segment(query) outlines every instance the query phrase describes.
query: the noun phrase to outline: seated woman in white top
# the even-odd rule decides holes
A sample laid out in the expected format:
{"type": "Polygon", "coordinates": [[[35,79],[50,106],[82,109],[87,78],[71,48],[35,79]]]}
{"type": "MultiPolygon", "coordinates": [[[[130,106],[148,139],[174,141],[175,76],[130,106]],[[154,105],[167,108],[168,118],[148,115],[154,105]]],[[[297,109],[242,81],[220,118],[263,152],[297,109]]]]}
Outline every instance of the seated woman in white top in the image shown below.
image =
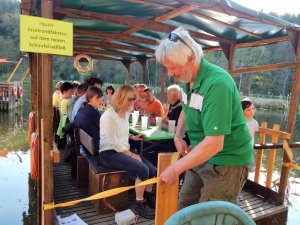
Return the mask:
{"type": "MultiPolygon", "coordinates": [[[[129,124],[128,120],[130,111],[133,107],[133,104],[136,97],[135,89],[129,85],[121,85],[112,97],[111,107],[104,112],[100,119],[100,146],[99,155],[101,164],[109,168],[120,170],[125,170],[136,176],[135,184],[139,184],[143,181],[156,176],[156,168],[146,159],[130,151],[129,138],[136,140],[141,140],[141,135],[135,136],[129,133],[129,124]]],[[[154,218],[155,196],[152,192],[152,185],[148,185],[146,186],[136,187],[136,203],[133,209],[142,216],[148,218],[154,218]]]]}

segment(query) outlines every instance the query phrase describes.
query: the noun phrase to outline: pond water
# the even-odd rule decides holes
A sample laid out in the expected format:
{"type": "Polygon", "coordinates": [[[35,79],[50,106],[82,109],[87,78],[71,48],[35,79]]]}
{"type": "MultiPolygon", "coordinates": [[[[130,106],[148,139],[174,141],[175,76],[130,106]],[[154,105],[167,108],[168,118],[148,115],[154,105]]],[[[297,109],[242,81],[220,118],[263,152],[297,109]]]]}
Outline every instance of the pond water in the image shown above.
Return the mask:
{"type": "MultiPolygon", "coordinates": [[[[7,113],[0,112],[0,200],[0,225],[33,225],[37,224],[36,219],[36,205],[34,183],[30,178],[30,163],[29,146],[27,130],[28,101],[24,95],[24,102],[25,102],[23,111],[18,113],[13,112],[7,113]]],[[[300,225],[300,219],[299,215],[300,205],[300,171],[292,170],[290,174],[289,189],[289,197],[288,204],[290,205],[287,225],[300,225]]],[[[287,114],[283,112],[270,112],[257,110],[255,117],[259,123],[263,121],[267,121],[270,128],[275,123],[280,124],[281,130],[285,129],[287,114]]],[[[297,130],[295,131],[294,141],[300,141],[300,115],[298,115],[296,125],[297,130]]],[[[300,149],[294,149],[294,162],[300,165],[300,149]]],[[[276,160],[274,176],[278,175],[280,171],[280,160],[276,160]]],[[[279,159],[282,152],[278,151],[279,159]]]]}

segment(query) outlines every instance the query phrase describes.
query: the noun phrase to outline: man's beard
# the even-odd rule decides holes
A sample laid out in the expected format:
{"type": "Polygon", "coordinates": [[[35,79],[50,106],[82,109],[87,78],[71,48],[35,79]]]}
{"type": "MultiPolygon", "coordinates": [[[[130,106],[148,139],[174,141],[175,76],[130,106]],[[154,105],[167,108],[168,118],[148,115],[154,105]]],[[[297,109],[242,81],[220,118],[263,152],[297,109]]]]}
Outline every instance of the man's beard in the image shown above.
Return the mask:
{"type": "Polygon", "coordinates": [[[191,81],[193,76],[192,72],[188,66],[184,66],[183,71],[182,69],[182,73],[180,77],[182,79],[178,79],[178,77],[174,77],[174,81],[177,82],[189,82],[191,81]]]}

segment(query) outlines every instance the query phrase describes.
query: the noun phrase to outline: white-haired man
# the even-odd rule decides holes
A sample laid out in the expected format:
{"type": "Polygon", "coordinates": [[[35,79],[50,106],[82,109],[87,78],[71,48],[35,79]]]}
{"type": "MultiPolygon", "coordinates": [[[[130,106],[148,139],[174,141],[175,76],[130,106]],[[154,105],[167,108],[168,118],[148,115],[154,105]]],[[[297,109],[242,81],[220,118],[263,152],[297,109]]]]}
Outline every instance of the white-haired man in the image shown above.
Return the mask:
{"type": "Polygon", "coordinates": [[[176,126],[182,109],[181,100],[181,90],[179,85],[175,84],[172,85],[170,85],[167,90],[167,99],[170,106],[166,116],[164,117],[162,125],[165,129],[168,129],[168,120],[176,120],[176,126]]]}
{"type": "Polygon", "coordinates": [[[206,61],[203,57],[203,52],[201,47],[190,36],[188,32],[178,27],[167,38],[161,41],[156,50],[156,58],[160,62],[167,68],[169,76],[173,76],[175,80],[182,83],[182,103],[183,109],[180,115],[174,140],[177,150],[180,151],[190,152],[185,156],[167,168],[160,176],[160,182],[173,183],[183,171],[187,171],[183,186],[180,192],[179,199],[179,208],[183,208],[190,205],[200,202],[212,200],[222,200],[237,203],[239,194],[248,176],[248,165],[251,161],[252,154],[251,137],[246,124],[240,104],[239,93],[233,80],[229,74],[221,68],[206,61]],[[183,138],[186,130],[191,142],[191,146],[187,145],[183,138]]]}

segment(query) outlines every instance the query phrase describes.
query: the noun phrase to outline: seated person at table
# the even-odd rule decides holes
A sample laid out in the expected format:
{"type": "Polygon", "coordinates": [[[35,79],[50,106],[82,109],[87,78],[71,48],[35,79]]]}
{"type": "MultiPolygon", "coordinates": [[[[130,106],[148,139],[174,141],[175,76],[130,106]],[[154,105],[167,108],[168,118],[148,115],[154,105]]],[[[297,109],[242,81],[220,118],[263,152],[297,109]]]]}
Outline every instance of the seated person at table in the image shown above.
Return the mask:
{"type": "Polygon", "coordinates": [[[61,101],[62,95],[60,89],[61,85],[65,82],[62,81],[59,81],[55,86],[55,90],[52,97],[53,107],[59,107],[60,99],[61,101]]]}
{"type": "Polygon", "coordinates": [[[149,120],[150,124],[155,125],[155,117],[164,117],[164,110],[161,102],[157,99],[155,97],[151,89],[150,88],[146,88],[143,92],[143,100],[145,104],[143,105],[144,115],[146,115],[150,117],[149,120]]]}
{"type": "Polygon", "coordinates": [[[134,110],[141,111],[143,107],[144,104],[143,99],[143,91],[148,87],[144,84],[139,84],[136,86],[137,98],[134,103],[134,110]]]}
{"type": "Polygon", "coordinates": [[[106,107],[110,106],[112,97],[115,91],[113,87],[114,86],[109,85],[111,86],[107,86],[105,93],[103,97],[103,101],[106,106],[106,107]]]}
{"type": "Polygon", "coordinates": [[[169,86],[167,90],[167,98],[168,102],[170,105],[167,115],[167,116],[164,117],[162,125],[163,128],[168,129],[168,120],[175,120],[176,122],[176,126],[182,109],[181,101],[181,97],[180,88],[178,85],[174,84],[174,85],[169,86]]]}
{"type": "Polygon", "coordinates": [[[82,83],[81,85],[80,83],[76,89],[75,93],[68,102],[67,107],[67,115],[69,119],[70,121],[71,119],[71,117],[72,111],[76,101],[82,96],[86,93],[87,88],[88,88],[86,83],[82,83]]]}
{"type": "Polygon", "coordinates": [[[75,118],[74,123],[75,127],[79,128],[83,130],[89,135],[93,138],[95,146],[99,146],[99,145],[100,133],[99,135],[100,128],[99,123],[100,125],[100,116],[101,116],[100,112],[98,108],[102,102],[102,94],[103,96],[101,89],[97,87],[89,87],[86,93],[86,97],[87,103],[83,108],[79,110],[75,118]]]}
{"type": "MultiPolygon", "coordinates": [[[[86,96],[85,94],[82,96],[76,101],[72,111],[71,120],[71,121],[75,121],[74,120],[76,116],[78,111],[86,101],[86,96]]],[[[101,89],[102,85],[103,85],[103,81],[97,77],[90,77],[85,80],[85,82],[89,87],[93,86],[97,87],[101,89]]]]}
{"type": "MultiPolygon", "coordinates": [[[[130,112],[133,107],[133,103],[136,97],[135,89],[129,85],[121,85],[112,98],[111,107],[102,114],[100,121],[100,143],[99,156],[101,164],[106,167],[118,170],[125,170],[136,177],[135,183],[136,185],[150,178],[156,177],[156,169],[149,161],[135,153],[130,151],[129,141],[128,138],[135,140],[141,140],[141,135],[135,136],[129,133],[129,123],[128,121],[130,112]]],[[[136,202],[133,209],[142,216],[146,218],[154,218],[155,196],[152,192],[152,185],[145,186],[140,186],[135,188],[136,194],[136,202]]]]}
{"type": "Polygon", "coordinates": [[[72,84],[68,82],[64,82],[61,86],[60,89],[62,94],[62,98],[59,105],[60,115],[67,114],[67,105],[69,100],[73,94],[74,90],[74,88],[72,84]]]}

